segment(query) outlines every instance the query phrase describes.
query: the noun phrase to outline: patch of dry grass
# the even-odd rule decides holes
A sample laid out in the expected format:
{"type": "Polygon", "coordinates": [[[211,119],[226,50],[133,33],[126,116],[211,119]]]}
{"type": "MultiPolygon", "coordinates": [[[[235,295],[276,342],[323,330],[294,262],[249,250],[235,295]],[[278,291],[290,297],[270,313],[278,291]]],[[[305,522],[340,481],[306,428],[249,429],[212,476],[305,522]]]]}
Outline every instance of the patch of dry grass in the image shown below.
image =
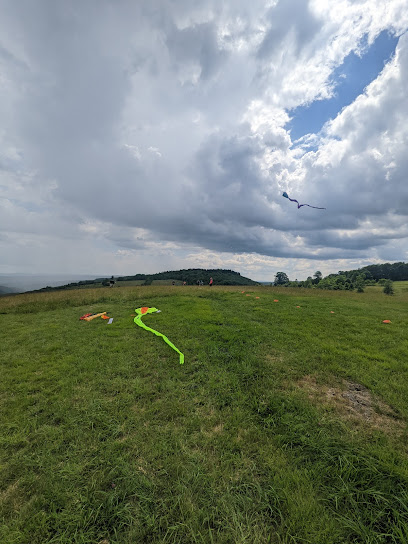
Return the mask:
{"type": "Polygon", "coordinates": [[[320,382],[314,376],[308,375],[298,381],[296,385],[307,393],[308,397],[313,403],[330,410],[338,417],[353,424],[372,429],[380,430],[388,434],[401,433],[406,429],[406,424],[392,408],[362,385],[351,381],[342,380],[338,386],[328,385],[320,382]]]}

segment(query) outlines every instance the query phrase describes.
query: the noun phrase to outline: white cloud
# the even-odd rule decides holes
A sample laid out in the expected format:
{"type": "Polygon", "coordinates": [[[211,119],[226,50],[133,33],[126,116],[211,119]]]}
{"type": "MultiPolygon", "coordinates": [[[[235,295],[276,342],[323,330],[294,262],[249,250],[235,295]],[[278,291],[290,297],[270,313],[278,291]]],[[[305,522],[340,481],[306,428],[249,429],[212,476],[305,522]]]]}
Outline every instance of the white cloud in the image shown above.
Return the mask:
{"type": "Polygon", "coordinates": [[[277,267],[299,272],[349,263],[363,263],[389,255],[402,260],[407,253],[406,213],[408,201],[406,178],[408,52],[407,35],[400,37],[396,56],[367,90],[316,135],[310,135],[294,148],[286,126],[293,108],[330,97],[337,89],[332,73],[352,50],[358,53],[385,29],[399,36],[408,28],[408,9],[405,1],[309,1],[297,0],[220,2],[213,0],[190,2],[124,2],[118,11],[107,1],[68,5],[4,1],[0,21],[0,117],[2,129],[0,136],[0,245],[7,266],[20,268],[60,267],[71,272],[94,272],[95,267],[83,268],[88,254],[99,264],[114,259],[114,273],[142,271],[200,264],[228,263],[259,276],[277,267]],[[292,191],[300,201],[326,207],[328,212],[300,209],[280,196],[283,190],[292,191]],[[17,236],[19,257],[13,247],[17,236]]]}

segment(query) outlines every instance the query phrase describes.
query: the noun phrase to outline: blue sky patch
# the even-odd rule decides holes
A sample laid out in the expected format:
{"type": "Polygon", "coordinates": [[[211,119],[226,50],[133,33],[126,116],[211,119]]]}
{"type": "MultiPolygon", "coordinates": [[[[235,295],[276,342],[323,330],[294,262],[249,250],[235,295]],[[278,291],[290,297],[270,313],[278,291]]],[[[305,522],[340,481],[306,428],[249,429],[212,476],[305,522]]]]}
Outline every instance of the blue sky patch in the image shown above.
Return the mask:
{"type": "Polygon", "coordinates": [[[286,126],[291,132],[292,142],[309,133],[318,133],[327,121],[336,117],[342,108],[350,104],[363,92],[365,87],[376,78],[395,52],[398,41],[398,37],[384,30],[378,36],[371,46],[363,46],[364,50],[361,57],[352,52],[345,58],[343,64],[334,70],[333,79],[336,83],[335,96],[327,100],[317,100],[308,106],[301,106],[291,111],[292,120],[286,126]]]}

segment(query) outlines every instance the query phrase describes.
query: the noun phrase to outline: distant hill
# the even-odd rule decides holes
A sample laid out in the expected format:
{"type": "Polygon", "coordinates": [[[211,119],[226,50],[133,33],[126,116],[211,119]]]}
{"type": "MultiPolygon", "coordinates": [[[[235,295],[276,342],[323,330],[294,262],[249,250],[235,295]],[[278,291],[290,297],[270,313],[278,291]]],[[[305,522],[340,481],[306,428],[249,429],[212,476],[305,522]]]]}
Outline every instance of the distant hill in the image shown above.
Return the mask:
{"type": "Polygon", "coordinates": [[[14,293],[19,293],[28,292],[40,289],[46,286],[55,287],[67,284],[71,282],[77,282],[83,280],[96,278],[96,275],[72,274],[54,274],[50,273],[46,274],[33,274],[29,273],[25,274],[19,273],[10,274],[0,273],[0,288],[8,290],[3,294],[14,293]]]}
{"type": "Polygon", "coordinates": [[[231,270],[223,269],[184,269],[176,271],[169,271],[148,275],[138,274],[134,276],[117,277],[117,281],[143,280],[149,283],[158,280],[173,280],[181,282],[185,282],[189,285],[196,285],[198,281],[203,281],[204,284],[208,284],[211,276],[214,280],[214,284],[225,285],[257,285],[258,283],[248,278],[241,276],[240,273],[231,270]]]}
{"type": "Polygon", "coordinates": [[[371,275],[373,279],[377,281],[380,279],[389,279],[393,281],[404,281],[408,280],[408,263],[400,262],[395,263],[386,263],[375,265],[370,265],[363,268],[360,270],[366,272],[368,277],[371,275]]]}
{"type": "Polygon", "coordinates": [[[11,288],[6,286],[1,286],[0,284],[0,295],[9,294],[17,293],[17,291],[11,288]]]}
{"type": "MultiPolygon", "coordinates": [[[[185,269],[174,271],[167,271],[154,274],[138,274],[126,276],[115,277],[116,286],[124,286],[127,284],[150,285],[153,283],[171,284],[173,282],[180,284],[186,282],[187,285],[197,285],[198,282],[209,283],[210,277],[212,277],[215,285],[240,285],[244,286],[253,285],[259,285],[259,283],[248,278],[241,276],[240,273],[231,270],[219,269],[185,269]]],[[[47,286],[36,291],[50,291],[70,289],[87,288],[104,287],[109,285],[110,278],[107,277],[103,278],[96,278],[93,280],[85,280],[55,287],[47,286]]]]}
{"type": "Polygon", "coordinates": [[[359,269],[346,271],[339,271],[338,275],[343,275],[347,277],[352,277],[362,273],[367,280],[373,280],[377,281],[381,279],[388,279],[394,281],[404,281],[408,280],[408,263],[400,262],[395,263],[385,263],[365,266],[359,269]]]}

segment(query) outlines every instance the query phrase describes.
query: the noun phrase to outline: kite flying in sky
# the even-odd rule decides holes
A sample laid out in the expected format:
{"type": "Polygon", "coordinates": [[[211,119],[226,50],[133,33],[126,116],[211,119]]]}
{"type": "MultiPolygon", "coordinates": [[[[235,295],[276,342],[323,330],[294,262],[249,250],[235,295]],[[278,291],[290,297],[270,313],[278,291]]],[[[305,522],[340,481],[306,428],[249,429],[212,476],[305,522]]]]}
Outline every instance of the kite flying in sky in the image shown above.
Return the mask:
{"type": "Polygon", "coordinates": [[[299,204],[299,202],[295,199],[291,199],[285,191],[282,196],[288,199],[292,202],[296,202],[298,206],[298,209],[303,206],[306,206],[317,209],[327,209],[325,208],[319,207],[308,205],[310,204],[299,204]]]}

